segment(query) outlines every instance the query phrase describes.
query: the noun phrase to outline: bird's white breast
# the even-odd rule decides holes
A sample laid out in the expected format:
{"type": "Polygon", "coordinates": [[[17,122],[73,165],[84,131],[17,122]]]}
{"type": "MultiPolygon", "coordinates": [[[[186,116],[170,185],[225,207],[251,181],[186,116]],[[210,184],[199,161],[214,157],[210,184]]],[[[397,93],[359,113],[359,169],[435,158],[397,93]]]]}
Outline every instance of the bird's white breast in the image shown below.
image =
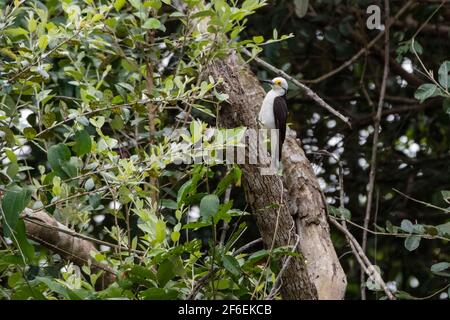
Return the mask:
{"type": "Polygon", "coordinates": [[[281,95],[273,90],[270,90],[266,95],[263,101],[259,114],[258,119],[266,129],[275,129],[275,122],[273,106],[274,100],[278,95],[281,95]]]}

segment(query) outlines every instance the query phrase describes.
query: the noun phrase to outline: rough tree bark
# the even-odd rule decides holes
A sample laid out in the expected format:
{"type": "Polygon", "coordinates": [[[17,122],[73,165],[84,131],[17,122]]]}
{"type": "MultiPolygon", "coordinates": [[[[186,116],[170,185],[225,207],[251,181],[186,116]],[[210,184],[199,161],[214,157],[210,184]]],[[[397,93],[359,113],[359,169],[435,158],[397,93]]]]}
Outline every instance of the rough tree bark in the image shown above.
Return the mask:
{"type": "MultiPolygon", "coordinates": [[[[283,152],[284,180],[275,175],[261,175],[259,166],[247,164],[241,166],[244,173],[244,186],[247,201],[251,207],[265,245],[270,248],[273,240],[276,246],[294,245],[297,233],[301,237],[300,246],[296,249],[305,259],[293,259],[282,276],[281,294],[284,299],[343,299],[346,286],[346,278],[331,242],[324,200],[311,166],[295,137],[287,136],[283,152]],[[280,204],[280,208],[272,208],[272,204],[280,204]],[[277,215],[279,220],[277,225],[277,215]]],[[[210,75],[217,79],[222,78],[221,90],[229,95],[228,103],[220,108],[219,121],[221,126],[229,128],[243,126],[250,128],[257,128],[256,118],[265,93],[258,80],[237,55],[232,53],[225,59],[212,62],[206,69],[206,76],[210,75]]],[[[256,141],[248,141],[249,153],[257,148],[256,141]]]]}
{"type": "Polygon", "coordinates": [[[300,239],[300,250],[306,258],[308,270],[318,292],[319,299],[344,299],[347,282],[346,276],[340,264],[331,240],[329,226],[327,220],[327,211],[324,197],[310,163],[300,145],[293,131],[289,130],[289,134],[285,142],[283,150],[284,179],[285,187],[288,193],[287,200],[291,214],[295,220],[300,239]]]}
{"type": "Polygon", "coordinates": [[[91,254],[98,252],[93,243],[87,240],[75,236],[76,233],[60,223],[44,211],[33,212],[33,210],[25,209],[23,215],[26,231],[28,237],[61,256],[79,266],[88,265],[93,273],[103,271],[96,284],[96,289],[103,289],[115,281],[116,277],[115,272],[110,267],[105,264],[100,263],[94,260],[91,254]]]}

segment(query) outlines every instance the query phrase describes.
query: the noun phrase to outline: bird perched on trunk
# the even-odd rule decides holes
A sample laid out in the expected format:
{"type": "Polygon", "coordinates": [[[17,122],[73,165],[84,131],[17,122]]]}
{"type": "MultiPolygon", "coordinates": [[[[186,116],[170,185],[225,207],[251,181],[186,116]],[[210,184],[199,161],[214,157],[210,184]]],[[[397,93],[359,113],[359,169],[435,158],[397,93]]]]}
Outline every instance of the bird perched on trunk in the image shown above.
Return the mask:
{"type": "Polygon", "coordinates": [[[281,161],[282,149],[286,134],[286,126],[288,111],[286,97],[288,90],[288,83],[283,77],[277,77],[271,80],[263,80],[263,81],[271,84],[271,90],[266,95],[263,101],[258,118],[259,121],[265,129],[278,129],[278,137],[277,141],[278,151],[278,159],[276,159],[276,166],[279,167],[279,161],[281,161]]]}

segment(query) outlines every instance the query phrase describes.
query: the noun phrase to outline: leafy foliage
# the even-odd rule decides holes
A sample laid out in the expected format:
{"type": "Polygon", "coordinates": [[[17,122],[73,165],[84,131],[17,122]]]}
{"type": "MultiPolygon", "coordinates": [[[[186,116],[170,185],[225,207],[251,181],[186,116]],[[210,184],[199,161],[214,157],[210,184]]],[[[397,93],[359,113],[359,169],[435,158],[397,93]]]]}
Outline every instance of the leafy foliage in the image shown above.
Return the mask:
{"type": "Polygon", "coordinates": [[[2,221],[4,242],[0,252],[0,296],[7,299],[181,299],[190,296],[207,299],[263,297],[267,295],[279,270],[257,264],[262,258],[277,261],[290,250],[282,247],[256,259],[254,254],[235,252],[248,232],[246,212],[222,196],[226,189],[240,187],[241,172],[238,167],[225,167],[219,162],[199,164],[193,162],[205,152],[212,154],[236,144],[244,128],[218,131],[212,136],[210,125],[215,126],[217,107],[229,97],[215,89],[222,79],[204,79],[201,75],[209,60],[228,54],[229,50],[244,46],[256,53],[261,50],[259,46],[286,38],[267,40],[258,36],[243,41],[240,34],[245,28],[248,16],[263,5],[265,1],[251,0],[238,4],[218,0],[205,4],[196,0],[184,1],[179,9],[170,1],[117,0],[111,1],[50,1],[0,1],[0,79],[1,104],[0,115],[1,149],[2,221]],[[27,240],[21,214],[27,206],[32,210],[46,210],[62,223],[87,236],[102,240],[99,252],[91,252],[94,261],[108,265],[116,274],[117,280],[107,288],[96,290],[102,271],[96,273],[86,265],[81,268],[35,242],[27,240]],[[195,283],[206,276],[208,280],[194,293],[195,283]],[[202,33],[195,27],[206,23],[209,35],[202,33]],[[204,136],[203,152],[193,148],[204,136]],[[225,224],[230,226],[221,238],[217,234],[225,224]]]}
{"type": "MultiPolygon", "coordinates": [[[[194,148],[201,136],[212,137],[203,142],[210,155],[234,145],[243,128],[211,134],[220,107],[229,97],[217,89],[222,80],[203,77],[204,68],[212,59],[226,57],[232,49],[246,48],[255,56],[261,52],[266,60],[311,86],[319,95],[353,120],[351,130],[321,111],[294,86],[290,86],[288,98],[292,128],[299,132],[305,152],[314,164],[332,217],[345,220],[358,237],[363,220],[372,145],[374,106],[379,97],[382,51],[379,42],[355,60],[350,60],[380,33],[365,28],[366,8],[373,1],[272,1],[256,0],[234,1],[182,1],[182,7],[169,0],[34,1],[0,1],[0,193],[1,200],[0,297],[6,299],[183,299],[191,296],[204,299],[266,298],[280,269],[277,262],[290,253],[290,248],[256,249],[239,253],[238,248],[259,236],[247,211],[241,187],[242,173],[238,166],[227,167],[217,162],[196,165],[193,160],[205,155],[194,148]],[[61,223],[101,243],[92,258],[113,268],[118,280],[107,288],[96,290],[102,271],[94,272],[87,266],[79,267],[26,237],[25,226],[21,214],[25,208],[47,211],[61,223]],[[342,165],[345,184],[345,203],[339,203],[339,172],[342,165]],[[324,158],[321,148],[331,152],[336,158],[324,158]],[[349,60],[348,67],[329,75],[349,60]],[[196,28],[205,25],[208,35],[196,28]],[[232,201],[225,196],[232,187],[232,201]],[[203,282],[196,292],[192,288],[203,282]]],[[[391,29],[391,65],[381,123],[376,186],[376,214],[370,225],[368,255],[399,299],[413,299],[417,296],[440,297],[448,288],[450,222],[448,216],[450,169],[448,165],[450,133],[448,124],[450,112],[448,38],[448,9],[427,0],[397,19],[391,29]],[[407,190],[408,199],[395,190],[407,190]]],[[[341,260],[348,278],[347,298],[359,297],[359,268],[353,256],[343,254],[341,260]]],[[[370,279],[365,284],[372,298],[382,298],[379,285],[370,279]]],[[[343,235],[335,233],[333,240],[339,254],[348,251],[343,235]]],[[[261,79],[272,76],[263,69],[255,69],[261,79]]],[[[392,15],[405,4],[392,1],[392,15]]]]}

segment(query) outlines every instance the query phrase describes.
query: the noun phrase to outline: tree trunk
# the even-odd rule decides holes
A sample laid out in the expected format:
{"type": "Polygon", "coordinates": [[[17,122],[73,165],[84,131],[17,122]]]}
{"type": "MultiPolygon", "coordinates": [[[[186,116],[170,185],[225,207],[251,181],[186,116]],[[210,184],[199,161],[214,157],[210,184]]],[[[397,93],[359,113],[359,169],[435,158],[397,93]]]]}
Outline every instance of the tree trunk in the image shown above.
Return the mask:
{"type": "MultiPolygon", "coordinates": [[[[281,295],[285,299],[343,299],[346,286],[346,278],[332,245],[330,238],[324,201],[311,166],[299,144],[294,137],[287,137],[283,152],[284,178],[274,175],[262,175],[258,165],[245,164],[241,165],[244,175],[244,185],[246,198],[251,208],[266,247],[270,248],[273,242],[276,247],[294,245],[297,233],[301,240],[297,252],[301,254],[302,259],[292,259],[282,275],[281,295]],[[279,204],[279,208],[274,208],[273,204],[279,204]]],[[[258,80],[245,64],[240,61],[236,54],[232,52],[227,59],[214,61],[207,67],[206,76],[211,76],[217,80],[221,77],[224,81],[219,88],[229,96],[228,103],[222,106],[219,115],[220,126],[230,128],[242,126],[257,129],[256,119],[265,93],[258,80]]],[[[257,149],[257,142],[251,139],[248,143],[248,154],[257,149]]]]}
{"type": "Polygon", "coordinates": [[[295,133],[289,130],[289,135],[286,139],[283,152],[284,178],[285,187],[288,192],[287,200],[291,214],[295,220],[300,239],[300,250],[306,258],[308,271],[315,285],[318,292],[319,299],[344,299],[347,282],[346,276],[339,262],[330,237],[330,231],[327,219],[327,211],[324,197],[310,163],[301,147],[299,142],[295,137],[295,133]]]}

